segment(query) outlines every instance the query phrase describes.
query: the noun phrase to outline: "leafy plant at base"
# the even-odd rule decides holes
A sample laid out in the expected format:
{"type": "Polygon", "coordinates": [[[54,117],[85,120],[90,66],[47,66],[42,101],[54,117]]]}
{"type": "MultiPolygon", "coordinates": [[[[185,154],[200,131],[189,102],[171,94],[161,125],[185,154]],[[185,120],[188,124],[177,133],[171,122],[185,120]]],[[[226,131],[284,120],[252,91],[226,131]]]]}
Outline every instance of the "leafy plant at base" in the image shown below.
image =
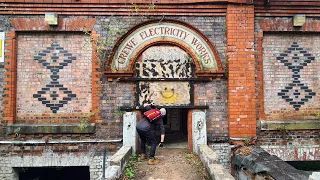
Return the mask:
{"type": "Polygon", "coordinates": [[[186,153],[185,156],[185,158],[190,159],[194,157],[194,154],[192,153],[186,153]]]}
{"type": "Polygon", "coordinates": [[[129,180],[133,180],[136,174],[135,167],[134,167],[136,162],[138,161],[138,156],[136,154],[132,154],[129,160],[129,161],[126,166],[125,171],[125,178],[129,180]]]}

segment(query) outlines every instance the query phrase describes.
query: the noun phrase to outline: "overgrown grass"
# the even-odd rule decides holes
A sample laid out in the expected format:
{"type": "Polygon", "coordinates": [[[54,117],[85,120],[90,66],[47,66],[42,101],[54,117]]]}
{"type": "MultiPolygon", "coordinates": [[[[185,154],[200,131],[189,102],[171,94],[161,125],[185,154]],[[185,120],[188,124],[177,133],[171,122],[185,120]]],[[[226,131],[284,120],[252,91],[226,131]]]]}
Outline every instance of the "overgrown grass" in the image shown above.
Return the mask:
{"type": "Polygon", "coordinates": [[[185,157],[188,162],[189,163],[194,167],[198,170],[197,171],[201,174],[203,180],[211,180],[211,179],[205,167],[204,167],[200,158],[197,154],[193,153],[191,153],[185,152],[185,157]]]}

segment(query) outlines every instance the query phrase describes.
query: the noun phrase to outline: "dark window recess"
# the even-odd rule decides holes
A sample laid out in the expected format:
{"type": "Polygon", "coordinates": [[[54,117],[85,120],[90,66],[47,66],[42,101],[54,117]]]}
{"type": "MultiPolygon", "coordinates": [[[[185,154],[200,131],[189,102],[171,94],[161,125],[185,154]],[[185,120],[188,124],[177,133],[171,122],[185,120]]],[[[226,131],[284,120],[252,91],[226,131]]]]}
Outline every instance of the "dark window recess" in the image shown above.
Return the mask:
{"type": "Polygon", "coordinates": [[[88,166],[84,167],[40,167],[16,168],[19,173],[19,180],[69,180],[74,180],[72,179],[81,180],[90,180],[90,175],[88,166]]]}

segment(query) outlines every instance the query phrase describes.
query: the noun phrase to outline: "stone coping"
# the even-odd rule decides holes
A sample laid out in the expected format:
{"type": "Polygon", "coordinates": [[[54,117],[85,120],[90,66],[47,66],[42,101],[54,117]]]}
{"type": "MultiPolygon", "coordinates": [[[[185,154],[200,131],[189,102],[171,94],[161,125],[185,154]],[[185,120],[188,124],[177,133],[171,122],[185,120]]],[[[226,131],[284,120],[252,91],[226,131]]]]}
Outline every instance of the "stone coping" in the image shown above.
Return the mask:
{"type": "Polygon", "coordinates": [[[71,144],[88,143],[117,143],[122,142],[122,139],[109,139],[103,140],[105,139],[96,139],[78,140],[69,140],[51,139],[50,141],[46,142],[46,141],[42,139],[40,140],[29,140],[21,141],[23,140],[5,141],[0,141],[0,144],[4,145],[9,144],[22,144],[27,145],[44,144],[71,144]]]}
{"type": "Polygon", "coordinates": [[[236,179],[228,172],[228,170],[223,167],[218,161],[218,156],[215,152],[215,151],[211,149],[208,145],[204,144],[203,145],[199,145],[199,150],[198,154],[203,164],[206,168],[212,180],[234,180],[236,179]]]}
{"type": "Polygon", "coordinates": [[[311,172],[299,170],[290,165],[276,156],[270,154],[258,146],[250,146],[248,147],[240,147],[240,149],[234,151],[232,156],[231,161],[232,166],[236,166],[240,170],[241,168],[246,170],[248,174],[253,175],[263,174],[264,175],[270,176],[275,179],[284,180],[307,180],[311,172]]]}
{"type": "Polygon", "coordinates": [[[85,125],[83,125],[80,123],[71,123],[67,124],[9,124],[7,127],[7,134],[85,134],[94,133],[95,131],[95,124],[93,123],[85,125]]]}
{"type": "Polygon", "coordinates": [[[318,120],[288,120],[284,121],[278,120],[261,120],[260,122],[260,126],[261,130],[313,130],[320,129],[320,119],[318,120]]]}

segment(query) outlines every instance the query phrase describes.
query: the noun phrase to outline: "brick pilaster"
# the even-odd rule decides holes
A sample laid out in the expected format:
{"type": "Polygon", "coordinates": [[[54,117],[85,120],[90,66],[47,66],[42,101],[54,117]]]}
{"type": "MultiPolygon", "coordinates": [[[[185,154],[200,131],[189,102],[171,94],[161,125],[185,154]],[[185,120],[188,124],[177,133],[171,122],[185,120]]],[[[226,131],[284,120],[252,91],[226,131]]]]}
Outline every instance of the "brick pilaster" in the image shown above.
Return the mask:
{"type": "Polygon", "coordinates": [[[255,70],[254,47],[254,6],[250,5],[228,5],[227,12],[227,47],[229,79],[228,80],[228,90],[229,128],[230,138],[237,138],[252,137],[256,136],[256,127],[255,92],[255,70]]]}
{"type": "Polygon", "coordinates": [[[4,107],[4,116],[3,120],[5,120],[10,124],[11,124],[15,122],[16,110],[16,91],[17,73],[16,69],[17,65],[16,60],[16,44],[15,40],[16,34],[14,31],[10,31],[12,32],[6,34],[5,49],[6,49],[5,56],[5,62],[4,67],[6,71],[5,73],[5,77],[4,82],[5,82],[4,89],[4,99],[3,97],[4,103],[3,101],[4,107]]]}
{"type": "MultiPolygon", "coordinates": [[[[99,111],[100,103],[100,97],[102,92],[102,88],[100,83],[102,74],[100,70],[104,67],[101,67],[101,62],[99,63],[98,55],[96,53],[98,52],[94,51],[98,48],[95,46],[97,46],[93,41],[92,43],[93,48],[92,57],[92,112],[95,113],[94,117],[92,118],[91,119],[92,124],[94,122],[100,123],[101,122],[100,117],[100,109],[99,111]]],[[[92,38],[97,38],[100,36],[95,32],[97,31],[92,31],[91,39],[92,38]]]]}

